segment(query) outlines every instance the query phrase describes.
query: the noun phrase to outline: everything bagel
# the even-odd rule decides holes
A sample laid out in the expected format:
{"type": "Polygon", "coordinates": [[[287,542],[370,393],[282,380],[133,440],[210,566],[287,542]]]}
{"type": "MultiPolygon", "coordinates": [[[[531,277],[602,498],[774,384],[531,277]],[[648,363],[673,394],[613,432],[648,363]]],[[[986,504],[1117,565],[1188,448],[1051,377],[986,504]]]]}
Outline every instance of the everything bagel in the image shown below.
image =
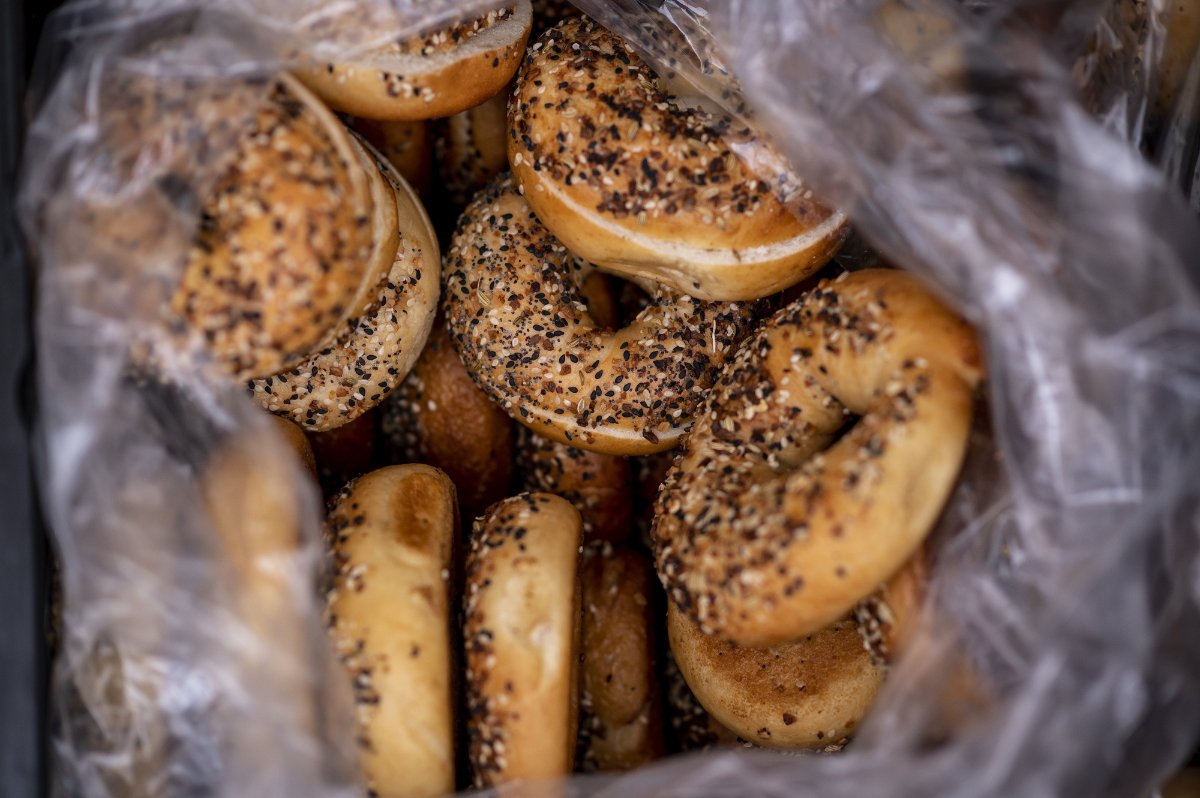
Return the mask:
{"type": "Polygon", "coordinates": [[[754,133],[701,109],[679,108],[652,71],[621,39],[587,19],[570,19],[544,34],[530,50],[509,106],[509,159],[516,179],[539,218],[570,251],[604,269],[630,277],[648,278],[700,299],[741,300],[768,296],[816,271],[833,256],[848,231],[845,215],[822,204],[754,133]]]}
{"type": "Polygon", "coordinates": [[[414,121],[449,116],[479,104],[504,89],[519,65],[530,30],[532,13],[529,0],[519,0],[512,4],[419,36],[399,41],[368,52],[355,59],[312,66],[298,72],[299,77],[332,108],[364,118],[397,121],[414,121]]]}
{"type": "Polygon", "coordinates": [[[243,133],[236,158],[208,197],[171,309],[187,330],[203,338],[206,353],[230,375],[254,378],[290,367],[333,333],[339,322],[363,309],[361,290],[370,261],[373,212],[368,177],[349,131],[309,92],[285,76],[255,115],[250,129],[243,133]]]}
{"type": "Polygon", "coordinates": [[[421,352],[435,317],[440,281],[440,263],[436,238],[421,203],[390,163],[374,152],[376,164],[389,185],[399,223],[399,243],[389,260],[391,265],[384,279],[375,283],[375,297],[365,313],[346,321],[337,339],[290,370],[251,382],[250,388],[257,401],[267,410],[289,417],[309,431],[325,431],[349,423],[379,403],[403,379],[421,352]]]}
{"type": "Polygon", "coordinates": [[[491,787],[515,779],[556,777],[571,773],[576,741],[581,594],[578,573],[582,527],[578,512],[566,500],[547,494],[522,494],[494,505],[475,525],[466,562],[463,637],[466,650],[466,689],[468,756],[475,787],[491,787]]]}
{"type": "Polygon", "coordinates": [[[614,332],[598,330],[579,294],[579,285],[589,268],[569,253],[539,222],[509,177],[505,175],[478,195],[461,218],[446,263],[444,292],[447,323],[464,364],[482,388],[516,420],[542,435],[577,447],[608,454],[646,454],[672,448],[687,428],[702,394],[712,384],[727,355],[751,326],[756,304],[703,303],[689,297],[658,291],[652,304],[627,327],[614,332]]]}
{"type": "Polygon", "coordinates": [[[853,273],[825,283],[779,312],[740,347],[712,390],[659,496],[653,534],[658,572],[673,602],[706,632],[746,645],[772,645],[810,634],[843,617],[863,598],[892,576],[918,550],[954,484],[965,452],[975,386],[981,378],[981,357],[973,331],[905,273],[879,270],[853,273]],[[861,417],[840,439],[834,439],[853,416],[861,417]]]}
{"type": "Polygon", "coordinates": [[[334,578],[327,597],[329,626],[335,649],[353,684],[357,712],[360,759],[371,794],[384,797],[443,795],[454,790],[454,724],[452,691],[451,600],[448,582],[457,527],[455,491],[447,476],[423,464],[388,467],[365,475],[346,487],[331,506],[327,531],[332,550],[334,578]]]}

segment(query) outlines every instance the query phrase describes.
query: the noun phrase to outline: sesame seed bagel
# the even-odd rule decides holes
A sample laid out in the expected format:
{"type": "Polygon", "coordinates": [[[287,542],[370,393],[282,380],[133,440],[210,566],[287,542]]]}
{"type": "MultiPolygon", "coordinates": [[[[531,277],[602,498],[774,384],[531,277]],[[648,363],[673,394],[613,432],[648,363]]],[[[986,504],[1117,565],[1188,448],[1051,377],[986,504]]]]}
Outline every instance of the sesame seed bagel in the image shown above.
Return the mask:
{"type": "Polygon", "coordinates": [[[821,748],[847,738],[866,715],[882,683],[884,671],[871,661],[852,620],[841,620],[797,640],[769,648],[744,647],[705,634],[676,607],[669,606],[667,624],[669,645],[679,668],[699,703],[722,725],[746,741],[772,748],[821,748]]]}
{"type": "Polygon", "coordinates": [[[704,391],[715,381],[720,365],[751,325],[756,304],[702,303],[687,296],[658,291],[650,307],[622,330],[598,330],[579,294],[579,286],[590,267],[573,257],[539,222],[509,176],[503,176],[478,195],[460,219],[445,269],[445,306],[448,326],[459,354],[477,382],[511,417],[540,434],[577,447],[608,454],[645,454],[672,448],[689,425],[704,391]]]}
{"type": "Polygon", "coordinates": [[[973,331],[910,276],[898,271],[861,271],[827,281],[774,316],[739,348],[712,390],[659,495],[653,535],[659,574],[673,602],[705,631],[744,645],[771,645],[809,634],[845,616],[862,599],[897,572],[922,544],[954,484],[965,453],[974,389],[981,377],[981,357],[973,331]],[[852,415],[860,419],[837,439],[852,415]]]}
{"type": "Polygon", "coordinates": [[[516,179],[539,218],[572,252],[606,270],[659,282],[695,297],[710,300],[743,300],[770,295],[816,271],[834,255],[848,231],[845,215],[821,203],[755,133],[702,109],[681,108],[664,89],[655,74],[622,40],[588,19],[570,19],[540,37],[523,66],[509,110],[509,158],[516,179]]]}
{"type": "Polygon", "coordinates": [[[439,172],[447,198],[454,209],[464,208],[473,195],[483,188],[495,177],[508,169],[507,144],[507,92],[502,92],[477,106],[452,116],[443,122],[435,142],[435,149],[439,172]]]}
{"type": "Polygon", "coordinates": [[[369,181],[349,132],[313,95],[289,77],[283,77],[240,141],[238,153],[204,204],[200,223],[170,308],[185,329],[203,341],[205,352],[222,370],[239,378],[263,376],[291,366],[328,338],[347,315],[356,312],[355,301],[367,272],[372,244],[372,207],[369,181]]]}
{"type": "Polygon", "coordinates": [[[455,771],[449,573],[456,529],[454,487],[443,473],[425,465],[403,465],[377,470],[348,485],[331,507],[328,523],[336,573],[328,598],[330,632],[335,648],[353,683],[357,712],[360,762],[372,796],[435,796],[453,792],[455,771]]]}
{"type": "Polygon", "coordinates": [[[578,512],[566,500],[547,494],[522,494],[496,504],[475,523],[466,563],[464,607],[464,642],[466,649],[466,698],[468,757],[475,788],[490,787],[514,780],[562,776],[571,772],[575,747],[578,706],[577,680],[580,643],[580,598],[578,566],[582,528],[578,512]]]}
{"type": "Polygon", "coordinates": [[[474,383],[454,348],[444,324],[438,323],[409,375],[381,406],[381,434],[392,462],[423,462],[445,470],[457,487],[463,518],[473,519],[507,494],[513,469],[516,425],[474,383]]]}
{"type": "Polygon", "coordinates": [[[377,162],[391,186],[397,211],[400,239],[385,279],[377,283],[377,294],[367,311],[346,321],[335,340],[288,371],[252,381],[250,388],[256,400],[268,410],[288,417],[309,431],[325,431],[349,423],[379,403],[408,374],[426,341],[436,312],[440,282],[440,260],[436,236],[419,200],[390,163],[380,157],[377,162]]]}
{"type": "Polygon", "coordinates": [[[477,18],[460,21],[429,33],[372,50],[350,61],[308,67],[298,72],[298,76],[331,107],[363,118],[396,121],[415,121],[449,116],[472,107],[502,91],[519,66],[531,26],[530,0],[521,0],[477,18]]]}
{"type": "Polygon", "coordinates": [[[524,427],[518,432],[517,465],[524,490],[552,493],[570,501],[582,515],[585,542],[619,542],[629,537],[633,529],[633,503],[631,466],[626,458],[583,450],[540,436],[524,427]]]}
{"type": "Polygon", "coordinates": [[[581,570],[582,598],[582,661],[580,673],[580,717],[577,758],[579,769],[586,771],[628,770],[645,764],[664,755],[661,701],[659,697],[655,657],[658,615],[655,611],[653,566],[648,556],[632,548],[598,547],[586,554],[581,570]]]}

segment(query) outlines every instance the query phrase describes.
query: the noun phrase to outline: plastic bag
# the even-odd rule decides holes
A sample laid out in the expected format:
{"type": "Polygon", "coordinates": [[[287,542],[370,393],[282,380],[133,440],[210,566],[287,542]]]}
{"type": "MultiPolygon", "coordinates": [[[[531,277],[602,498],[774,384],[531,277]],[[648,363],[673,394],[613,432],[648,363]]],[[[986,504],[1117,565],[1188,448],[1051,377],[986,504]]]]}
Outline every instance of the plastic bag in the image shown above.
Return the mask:
{"type": "MultiPolygon", "coordinates": [[[[1132,796],[1146,794],[1184,756],[1200,727],[1200,341],[1200,226],[1181,195],[1134,147],[1150,150],[1199,204],[1195,160],[1200,57],[1191,57],[1172,109],[1152,121],[1152,54],[1164,28],[1153,23],[1131,33],[1101,0],[1057,0],[1053,3],[850,0],[577,0],[583,9],[619,32],[691,93],[721,105],[724,89],[741,89],[756,120],[811,184],[852,213],[857,230],[879,254],[925,277],[983,331],[989,365],[989,407],[973,440],[963,479],[941,520],[934,592],[911,653],[897,665],[859,736],[840,755],[785,757],[761,751],[707,752],[618,777],[572,780],[570,793],[626,795],[1132,796]],[[1080,67],[1100,20],[1125,61],[1141,59],[1141,69],[1080,67]],[[1166,131],[1147,147],[1146,130],[1166,131]]],[[[64,68],[40,77],[45,99],[32,129],[21,197],[26,230],[39,255],[38,344],[44,502],[63,569],[63,637],[53,680],[53,780],[56,795],[355,795],[348,692],[330,671],[313,584],[318,547],[316,496],[293,494],[300,548],[282,553],[216,535],[204,519],[200,473],[212,449],[232,445],[262,483],[298,487],[282,448],[241,389],[184,373],[170,389],[131,376],[125,356],[132,332],[154,325],[194,225],[194,204],[231,150],[215,121],[253,107],[254,88],[298,52],[348,53],[444,21],[466,3],[125,1],[76,3],[60,14],[52,38],[72,45],[64,68]],[[179,81],[194,112],[184,123],[214,155],[201,164],[165,131],[154,141],[120,139],[114,85],[140,77],[179,81]],[[132,256],[122,228],[83,219],[95,207],[148,209],[154,245],[132,256]],[[271,572],[267,618],[246,610],[243,572],[271,572]],[[242,97],[221,105],[232,84],[242,97]]]]}

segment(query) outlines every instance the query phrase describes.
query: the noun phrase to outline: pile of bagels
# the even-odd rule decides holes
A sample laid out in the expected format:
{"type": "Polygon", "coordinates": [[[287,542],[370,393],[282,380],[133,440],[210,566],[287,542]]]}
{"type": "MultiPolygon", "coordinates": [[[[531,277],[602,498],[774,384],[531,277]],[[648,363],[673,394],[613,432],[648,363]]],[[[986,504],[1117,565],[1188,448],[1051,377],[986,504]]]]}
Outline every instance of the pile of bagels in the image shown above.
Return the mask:
{"type": "MultiPolygon", "coordinates": [[[[520,2],[337,63],[305,62],[274,83],[207,197],[162,336],[242,384],[277,424],[327,497],[327,630],[354,697],[360,762],[370,796],[424,796],[585,771],[630,769],[671,753],[719,744],[835,752],[852,740],[921,609],[933,563],[925,542],[959,477],[983,369],[975,333],[914,278],[891,268],[844,271],[834,258],[850,232],[845,214],[822,202],[754,130],[680,95],[620,37],[561,4],[520,2]]],[[[236,489],[246,478],[209,476],[205,484],[236,489]]]]}

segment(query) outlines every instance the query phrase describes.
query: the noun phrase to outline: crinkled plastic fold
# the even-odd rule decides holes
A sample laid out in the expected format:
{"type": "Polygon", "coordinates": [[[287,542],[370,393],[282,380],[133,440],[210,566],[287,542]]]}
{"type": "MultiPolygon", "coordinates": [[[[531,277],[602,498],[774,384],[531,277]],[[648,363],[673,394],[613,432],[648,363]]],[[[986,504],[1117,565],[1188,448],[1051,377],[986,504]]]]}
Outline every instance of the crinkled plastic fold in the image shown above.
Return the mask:
{"type": "MultiPolygon", "coordinates": [[[[1200,59],[1165,2],[974,0],[577,0],[579,7],[628,38],[680,92],[754,120],[818,192],[847,210],[872,253],[922,276],[982,330],[990,374],[963,477],[937,529],[933,595],[910,652],[895,668],[860,734],[836,757],[722,750],[670,760],[628,775],[530,787],[530,794],[873,796],[1142,796],[1184,756],[1200,727],[1200,224],[1187,202],[1200,208],[1200,59]]],[[[159,323],[197,221],[198,203],[233,151],[233,133],[295,58],[342,56],[500,4],[493,1],[78,0],[56,16],[47,41],[71,46],[62,68],[42,70],[21,193],[24,226],[39,260],[37,312],[41,485],[62,573],[62,636],[52,683],[53,779],[55,795],[341,796],[358,794],[350,693],[326,648],[316,588],[320,555],[318,498],[267,421],[240,388],[194,373],[165,385],[143,376],[127,356],[132,333],[159,323]],[[180,114],[148,128],[129,123],[128,90],[147,81],[176,83],[180,114]]]]}

